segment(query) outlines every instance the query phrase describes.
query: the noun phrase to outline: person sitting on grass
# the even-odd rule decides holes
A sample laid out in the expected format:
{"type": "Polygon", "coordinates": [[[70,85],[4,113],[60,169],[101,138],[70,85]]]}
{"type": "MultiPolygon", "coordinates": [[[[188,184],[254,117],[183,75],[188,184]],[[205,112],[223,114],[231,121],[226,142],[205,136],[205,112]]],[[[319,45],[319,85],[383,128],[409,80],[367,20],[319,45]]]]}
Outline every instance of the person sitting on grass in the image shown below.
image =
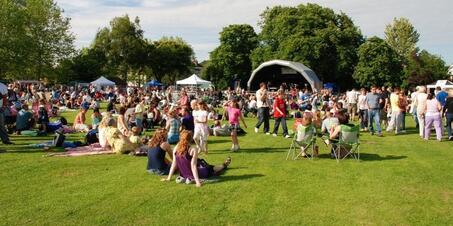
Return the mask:
{"type": "Polygon", "coordinates": [[[167,115],[166,129],[168,132],[168,141],[170,144],[174,144],[178,143],[180,135],[179,133],[181,124],[178,118],[177,119],[176,111],[174,110],[170,110],[167,115]]]}
{"type": "Polygon", "coordinates": [[[168,175],[170,169],[172,153],[170,144],[167,141],[167,130],[163,129],[157,129],[150,141],[149,140],[148,144],[147,157],[148,155],[147,171],[154,174],[161,175],[168,175]],[[166,154],[168,154],[169,159],[166,159],[166,154]]]}
{"type": "Polygon", "coordinates": [[[121,133],[117,127],[117,122],[112,118],[110,118],[108,122],[108,126],[105,131],[106,139],[108,143],[112,147],[112,151],[115,153],[120,154],[126,154],[134,151],[136,146],[131,143],[128,138],[121,133]]]}
{"type": "Polygon", "coordinates": [[[191,183],[194,181],[197,187],[202,187],[202,180],[209,178],[213,176],[217,176],[224,172],[231,163],[231,159],[229,156],[222,165],[216,166],[210,165],[202,159],[198,159],[198,150],[194,147],[189,146],[193,140],[192,135],[190,131],[185,130],[181,132],[180,140],[174,149],[173,154],[173,161],[170,168],[170,171],[167,178],[162,179],[162,181],[170,181],[177,168],[180,174],[180,180],[176,180],[179,182],[191,183]]]}
{"type": "Polygon", "coordinates": [[[73,128],[78,132],[87,132],[89,131],[89,127],[85,124],[86,118],[86,113],[88,109],[89,108],[83,107],[81,107],[80,111],[75,118],[73,128]]]}
{"type": "Polygon", "coordinates": [[[21,107],[23,108],[18,112],[16,119],[16,133],[19,134],[20,134],[20,132],[25,130],[29,130],[34,127],[33,126],[34,122],[33,115],[29,110],[28,112],[28,106],[29,105],[25,104],[21,107]]]}
{"type": "Polygon", "coordinates": [[[95,108],[93,111],[93,114],[91,115],[92,127],[93,129],[97,129],[102,119],[102,115],[100,113],[99,108],[95,108]]]}
{"type": "Polygon", "coordinates": [[[141,131],[138,127],[134,126],[135,127],[132,127],[130,134],[129,139],[131,143],[137,146],[140,145],[140,140],[141,142],[140,135],[140,131],[141,131]]]}

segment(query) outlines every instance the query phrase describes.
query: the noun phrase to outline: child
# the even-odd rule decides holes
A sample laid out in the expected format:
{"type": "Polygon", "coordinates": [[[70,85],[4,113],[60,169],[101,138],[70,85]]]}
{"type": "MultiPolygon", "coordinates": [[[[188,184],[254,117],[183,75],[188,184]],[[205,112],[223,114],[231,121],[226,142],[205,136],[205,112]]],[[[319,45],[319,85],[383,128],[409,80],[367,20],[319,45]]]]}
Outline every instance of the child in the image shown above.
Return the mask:
{"type": "Polygon", "coordinates": [[[40,124],[39,130],[45,132],[47,132],[47,126],[49,122],[49,119],[47,111],[45,108],[45,100],[41,98],[38,113],[38,124],[40,124]]]}
{"type": "Polygon", "coordinates": [[[134,126],[135,127],[132,127],[131,131],[131,135],[129,137],[130,142],[135,145],[139,146],[141,140],[139,135],[140,133],[140,129],[138,127],[134,126]]]}
{"type": "Polygon", "coordinates": [[[92,129],[97,129],[102,119],[102,115],[100,113],[99,108],[95,108],[93,111],[93,113],[91,117],[92,121],[92,129]]]}
{"type": "Polygon", "coordinates": [[[207,127],[208,115],[208,111],[207,113],[208,108],[205,102],[201,101],[197,101],[196,109],[193,110],[193,115],[195,127],[194,128],[194,134],[193,139],[197,146],[198,152],[203,152],[208,153],[207,141],[209,134],[208,125],[207,127]]]}
{"type": "Polygon", "coordinates": [[[230,129],[232,141],[232,146],[231,150],[234,151],[238,151],[240,148],[239,143],[237,137],[237,131],[240,127],[240,124],[239,119],[241,120],[245,128],[247,128],[247,126],[245,122],[242,114],[239,108],[239,105],[236,100],[232,100],[225,104],[226,110],[228,113],[228,118],[230,125],[230,129]]]}

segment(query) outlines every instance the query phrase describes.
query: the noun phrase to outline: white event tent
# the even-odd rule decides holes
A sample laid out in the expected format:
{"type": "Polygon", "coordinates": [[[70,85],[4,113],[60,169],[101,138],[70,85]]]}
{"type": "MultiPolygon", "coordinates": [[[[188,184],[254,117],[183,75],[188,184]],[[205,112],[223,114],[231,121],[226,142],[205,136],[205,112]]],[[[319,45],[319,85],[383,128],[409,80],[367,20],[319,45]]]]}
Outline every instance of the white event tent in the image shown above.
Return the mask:
{"type": "Polygon", "coordinates": [[[210,86],[212,83],[209,81],[204,80],[199,77],[195,74],[194,74],[189,77],[185,79],[177,81],[176,84],[177,85],[185,85],[202,86],[210,86]]]}
{"type": "Polygon", "coordinates": [[[104,86],[114,86],[115,84],[116,83],[107,79],[103,76],[101,76],[101,77],[94,81],[89,84],[91,84],[99,87],[104,86]]]}
{"type": "Polygon", "coordinates": [[[435,89],[437,87],[441,87],[443,89],[453,89],[453,83],[447,80],[439,80],[431,84],[427,85],[427,88],[430,89],[435,89]]]}

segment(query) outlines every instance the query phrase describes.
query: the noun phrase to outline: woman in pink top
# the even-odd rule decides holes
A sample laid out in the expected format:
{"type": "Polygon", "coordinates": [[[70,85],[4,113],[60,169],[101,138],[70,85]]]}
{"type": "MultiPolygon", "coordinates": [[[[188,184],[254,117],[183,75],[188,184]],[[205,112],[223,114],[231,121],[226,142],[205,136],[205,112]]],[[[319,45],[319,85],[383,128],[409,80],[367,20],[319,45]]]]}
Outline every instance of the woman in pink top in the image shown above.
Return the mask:
{"type": "Polygon", "coordinates": [[[436,131],[436,136],[438,141],[441,141],[442,137],[442,127],[441,129],[442,123],[441,114],[440,112],[442,108],[441,104],[435,99],[433,94],[429,93],[427,97],[426,105],[424,113],[425,120],[424,137],[425,140],[428,140],[430,136],[431,128],[434,124],[434,127],[436,131]]]}
{"type": "Polygon", "coordinates": [[[239,119],[241,120],[245,128],[247,128],[247,126],[245,122],[242,114],[239,108],[239,105],[236,100],[231,100],[233,101],[230,101],[225,104],[226,110],[228,114],[228,118],[230,125],[230,129],[232,141],[232,146],[231,151],[235,151],[239,150],[239,143],[237,137],[237,131],[240,127],[240,124],[239,119]]]}

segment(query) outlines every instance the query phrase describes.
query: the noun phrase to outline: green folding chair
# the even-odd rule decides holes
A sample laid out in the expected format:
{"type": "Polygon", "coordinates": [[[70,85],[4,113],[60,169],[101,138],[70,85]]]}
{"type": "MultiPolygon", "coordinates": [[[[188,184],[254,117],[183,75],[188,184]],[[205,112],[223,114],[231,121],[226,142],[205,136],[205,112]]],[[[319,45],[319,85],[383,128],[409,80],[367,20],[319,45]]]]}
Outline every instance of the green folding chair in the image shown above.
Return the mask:
{"type": "Polygon", "coordinates": [[[360,160],[360,152],[359,148],[360,144],[359,140],[360,128],[358,125],[346,124],[348,125],[341,125],[340,124],[341,128],[338,140],[333,140],[332,146],[334,155],[337,161],[338,162],[344,159],[349,156],[350,156],[357,160],[360,160]],[[342,151],[347,153],[342,156],[342,151]]]}
{"type": "Polygon", "coordinates": [[[316,130],[314,126],[310,125],[311,126],[306,126],[298,125],[297,130],[293,139],[290,147],[287,153],[286,159],[287,161],[291,155],[293,160],[295,160],[303,155],[301,154],[304,152],[306,153],[308,158],[312,159],[315,147],[316,137],[316,130]],[[296,149],[297,149],[300,148],[301,150],[297,155],[296,153],[296,149]]]}

